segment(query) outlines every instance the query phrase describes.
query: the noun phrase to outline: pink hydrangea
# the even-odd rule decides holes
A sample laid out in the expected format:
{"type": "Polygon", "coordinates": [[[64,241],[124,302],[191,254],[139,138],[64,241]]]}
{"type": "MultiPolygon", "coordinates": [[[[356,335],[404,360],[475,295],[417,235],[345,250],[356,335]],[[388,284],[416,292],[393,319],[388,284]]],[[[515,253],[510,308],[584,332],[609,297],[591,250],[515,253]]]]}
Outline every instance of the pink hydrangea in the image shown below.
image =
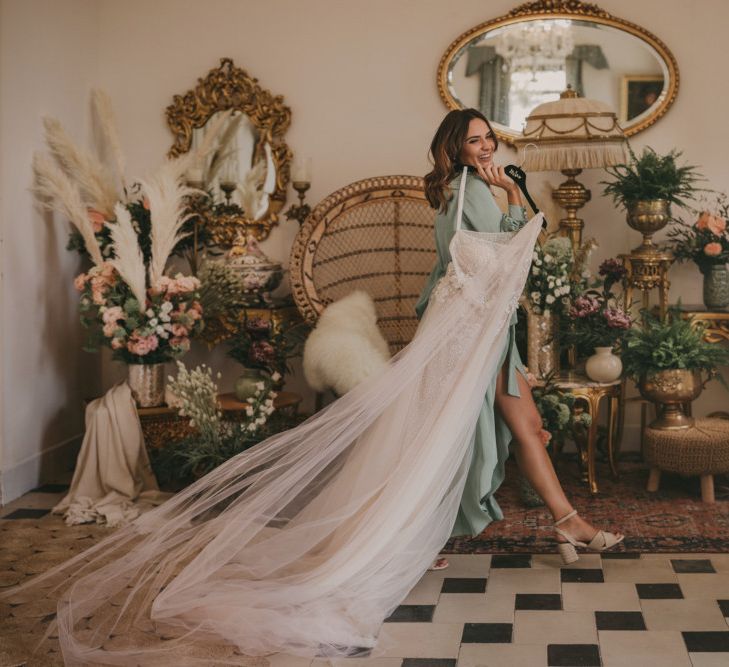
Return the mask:
{"type": "Polygon", "coordinates": [[[631,322],[629,317],[623,310],[615,308],[607,308],[604,313],[606,319],[609,327],[616,329],[623,329],[628,330],[631,326],[631,322]]]}

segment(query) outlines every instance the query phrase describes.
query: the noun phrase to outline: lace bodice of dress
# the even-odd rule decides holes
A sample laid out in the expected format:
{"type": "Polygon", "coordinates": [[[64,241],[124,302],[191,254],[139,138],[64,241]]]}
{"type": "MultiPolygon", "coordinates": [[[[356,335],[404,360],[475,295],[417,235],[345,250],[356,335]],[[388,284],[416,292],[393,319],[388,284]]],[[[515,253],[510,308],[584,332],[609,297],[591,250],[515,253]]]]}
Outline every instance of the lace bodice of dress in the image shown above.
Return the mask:
{"type": "Polygon", "coordinates": [[[484,268],[492,265],[494,276],[498,276],[499,272],[507,268],[498,266],[499,247],[506,244],[514,236],[514,232],[498,233],[487,233],[464,230],[458,230],[454,235],[450,245],[450,252],[452,259],[448,266],[445,274],[434,289],[431,300],[437,302],[452,297],[456,291],[460,291],[469,278],[477,274],[483,275],[484,268]]]}

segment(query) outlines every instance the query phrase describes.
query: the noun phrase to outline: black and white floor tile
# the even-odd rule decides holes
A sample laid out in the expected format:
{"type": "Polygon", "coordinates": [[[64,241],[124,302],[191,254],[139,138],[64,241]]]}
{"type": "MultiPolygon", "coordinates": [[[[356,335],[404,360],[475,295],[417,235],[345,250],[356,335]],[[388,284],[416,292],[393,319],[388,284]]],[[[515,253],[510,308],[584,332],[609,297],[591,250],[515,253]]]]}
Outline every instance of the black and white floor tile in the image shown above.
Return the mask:
{"type": "MultiPolygon", "coordinates": [[[[557,555],[450,555],[448,570],[428,572],[386,622],[381,633],[382,649],[378,655],[344,659],[306,659],[279,654],[271,657],[271,667],[325,667],[330,664],[366,667],[535,667],[557,666],[646,667],[712,667],[729,666],[729,554],[583,554],[578,562],[565,568],[557,555]]],[[[0,522],[7,531],[12,521],[37,520],[46,516],[65,491],[64,485],[45,485],[0,510],[0,522]]]]}

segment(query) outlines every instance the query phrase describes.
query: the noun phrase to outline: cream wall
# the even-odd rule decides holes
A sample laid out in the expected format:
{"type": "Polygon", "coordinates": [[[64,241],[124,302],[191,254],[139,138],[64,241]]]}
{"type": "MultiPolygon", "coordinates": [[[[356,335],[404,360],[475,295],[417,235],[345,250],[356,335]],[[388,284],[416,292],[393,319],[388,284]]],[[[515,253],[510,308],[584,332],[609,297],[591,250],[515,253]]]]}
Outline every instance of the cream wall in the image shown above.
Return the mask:
{"type": "Polygon", "coordinates": [[[80,350],[82,339],[78,323],[77,298],[71,282],[80,265],[77,258],[65,251],[66,223],[36,209],[30,190],[32,176],[30,167],[32,153],[41,147],[41,115],[57,116],[74,136],[85,142],[88,128],[88,91],[97,74],[99,5],[92,0],[69,0],[62,3],[37,0],[4,0],[0,6],[0,144],[2,148],[0,159],[2,305],[1,364],[0,499],[5,503],[36,485],[47,471],[63,466],[83,430],[82,398],[99,390],[99,359],[80,350]]]}
{"type": "MultiPolygon", "coordinates": [[[[23,221],[22,234],[14,223],[6,240],[15,265],[11,284],[4,285],[3,384],[5,423],[2,468],[48,446],[48,432],[56,443],[80,428],[79,388],[93,379],[95,369],[80,370],[73,296],[69,288],[76,261],[62,249],[64,235],[52,236],[51,228],[32,209],[27,187],[31,149],[40,142],[40,115],[48,111],[59,117],[79,138],[85,134],[88,85],[95,81],[109,92],[114,102],[132,176],[138,176],[159,163],[172,142],[163,115],[174,94],[184,92],[226,55],[259,79],[263,86],[284,97],[294,114],[287,140],[295,153],[310,156],[313,162],[312,204],[348,182],[374,175],[401,173],[422,174],[427,169],[426,148],[445,110],[434,85],[438,61],[451,41],[470,27],[510,10],[516,3],[509,0],[459,0],[458,4],[432,0],[280,0],[273,2],[246,0],[118,0],[4,1],[3,17],[17,21],[13,28],[2,27],[3,233],[7,232],[9,218],[23,221]],[[42,336],[24,353],[29,331],[52,318],[57,323],[52,341],[42,336]],[[33,259],[55,267],[52,275],[37,275],[21,260],[31,243],[33,259]],[[41,392],[43,411],[26,406],[41,392]],[[8,82],[13,82],[11,102],[5,102],[8,82]],[[26,303],[27,311],[19,321],[16,309],[26,303]],[[16,98],[25,78],[24,103],[16,98]],[[58,299],[47,298],[51,289],[58,299]]],[[[723,127],[729,92],[716,78],[727,63],[723,32],[729,18],[729,5],[721,0],[601,0],[603,9],[653,30],[675,54],[681,70],[681,89],[675,105],[660,122],[634,139],[636,149],[648,143],[660,151],[681,147],[690,162],[700,164],[715,187],[725,187],[729,174],[725,159],[729,141],[723,127]]],[[[600,172],[585,172],[581,180],[593,190],[594,200],[583,209],[588,233],[601,243],[594,262],[635,246],[640,238],[599,193],[600,172]]],[[[672,269],[673,296],[697,303],[701,294],[699,275],[692,266],[672,269]]],[[[285,262],[298,224],[284,220],[263,247],[269,255],[285,262]]],[[[697,414],[726,405],[728,396],[714,387],[704,395],[696,409],[697,414]]],[[[212,364],[224,371],[223,389],[227,389],[238,371],[217,351],[212,364]]],[[[537,193],[561,180],[560,174],[532,175],[537,193]]],[[[120,371],[106,363],[102,383],[107,388],[120,371]]],[[[504,148],[500,160],[511,161],[514,155],[504,148]]],[[[189,360],[203,358],[199,350],[189,360]]],[[[301,389],[299,378],[290,386],[301,389]]]]}

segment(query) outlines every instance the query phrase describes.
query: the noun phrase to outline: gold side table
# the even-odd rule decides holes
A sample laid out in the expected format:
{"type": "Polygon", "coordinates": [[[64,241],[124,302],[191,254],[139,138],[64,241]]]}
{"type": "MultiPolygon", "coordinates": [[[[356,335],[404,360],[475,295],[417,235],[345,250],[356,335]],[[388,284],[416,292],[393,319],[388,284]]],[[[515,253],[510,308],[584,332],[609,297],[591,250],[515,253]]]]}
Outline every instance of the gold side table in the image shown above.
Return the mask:
{"type": "Polygon", "coordinates": [[[302,322],[301,316],[291,297],[291,296],[273,300],[270,304],[246,307],[241,309],[234,320],[230,320],[222,318],[207,323],[202,335],[208,346],[212,347],[228,339],[241,329],[246,319],[260,318],[272,322],[274,333],[302,322]]]}
{"type": "Polygon", "coordinates": [[[646,310],[650,304],[650,292],[657,287],[659,294],[659,311],[662,319],[667,311],[670,282],[668,278],[668,270],[675,259],[670,252],[656,248],[653,252],[643,252],[637,250],[629,254],[618,255],[626,270],[627,274],[624,280],[624,288],[625,310],[629,311],[632,303],[633,291],[637,290],[641,292],[641,307],[646,310]]]}
{"type": "Polygon", "coordinates": [[[606,398],[608,411],[607,417],[608,425],[608,460],[611,472],[615,478],[618,474],[616,462],[622,436],[624,412],[622,408],[622,401],[624,394],[624,383],[621,379],[610,383],[594,382],[584,375],[573,372],[561,373],[553,383],[562,391],[570,393],[584,408],[591,418],[591,424],[584,442],[580,442],[580,437],[575,437],[584,481],[586,482],[592,495],[599,493],[595,463],[596,454],[599,410],[601,402],[606,398]]]}
{"type": "Polygon", "coordinates": [[[705,327],[704,339],[708,342],[713,343],[729,343],[729,309],[713,310],[709,310],[701,304],[676,304],[674,307],[680,311],[682,317],[690,320],[692,324],[701,325],[705,327]]]}

